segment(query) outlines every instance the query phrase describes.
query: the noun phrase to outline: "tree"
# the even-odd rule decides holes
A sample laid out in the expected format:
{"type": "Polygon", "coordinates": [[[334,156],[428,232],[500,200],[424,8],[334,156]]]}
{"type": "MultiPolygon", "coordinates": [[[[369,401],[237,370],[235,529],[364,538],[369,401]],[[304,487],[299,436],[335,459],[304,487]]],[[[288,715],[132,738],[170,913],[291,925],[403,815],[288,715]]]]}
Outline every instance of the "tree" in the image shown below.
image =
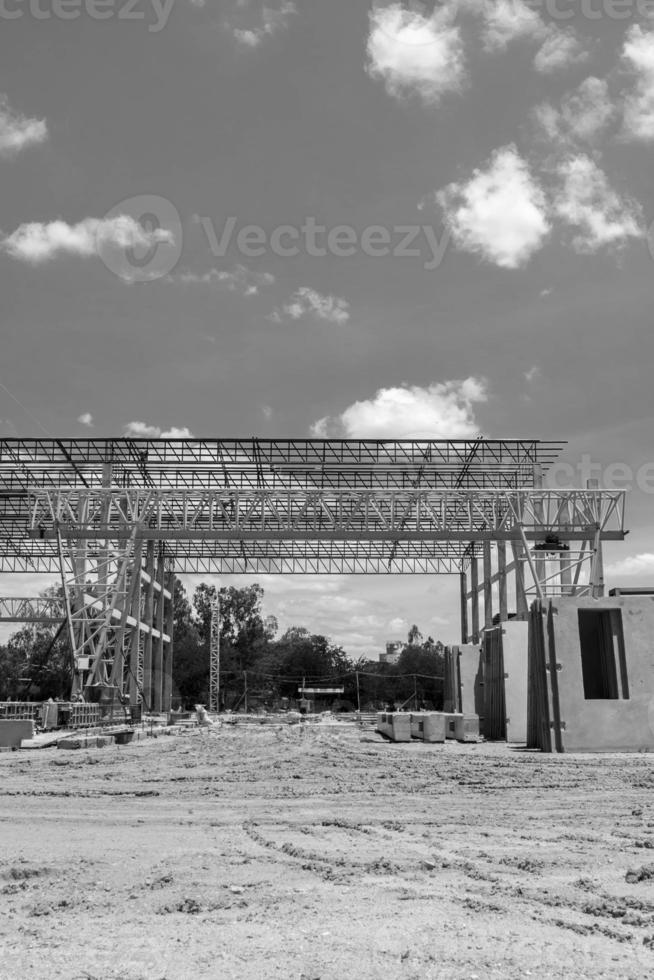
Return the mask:
{"type": "Polygon", "coordinates": [[[9,638],[3,663],[8,664],[9,672],[6,686],[8,690],[5,696],[13,699],[37,697],[44,700],[51,698],[69,698],[72,672],[70,649],[63,630],[59,636],[51,629],[38,625],[26,625],[9,638]]]}
{"type": "Polygon", "coordinates": [[[173,679],[176,692],[181,702],[185,705],[197,703],[206,703],[209,684],[209,664],[207,652],[200,639],[198,628],[193,618],[193,610],[189,602],[182,582],[177,578],[175,582],[173,617],[173,679]]]}

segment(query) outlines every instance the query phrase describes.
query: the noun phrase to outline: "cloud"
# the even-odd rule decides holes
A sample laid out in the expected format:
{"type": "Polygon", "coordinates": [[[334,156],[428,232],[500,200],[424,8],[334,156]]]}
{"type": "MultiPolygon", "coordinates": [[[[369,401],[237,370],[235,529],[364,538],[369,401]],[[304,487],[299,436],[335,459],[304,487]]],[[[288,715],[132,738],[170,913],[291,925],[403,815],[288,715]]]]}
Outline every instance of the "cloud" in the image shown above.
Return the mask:
{"type": "Polygon", "coordinates": [[[311,428],[312,434],[318,438],[335,437],[358,438],[403,438],[426,439],[453,438],[475,438],[480,432],[474,416],[474,406],[487,400],[487,385],[485,379],[470,377],[466,379],[435,383],[427,387],[407,386],[379,389],[372,399],[356,402],[336,417],[319,419],[311,428]]]}
{"type": "Polygon", "coordinates": [[[419,12],[408,10],[397,2],[389,6],[374,8],[369,15],[369,34],[367,44],[367,71],[370,76],[382,78],[388,93],[397,98],[415,93],[428,103],[437,103],[446,92],[461,90],[466,78],[465,61],[460,29],[452,23],[452,12],[447,4],[441,9],[436,8],[430,17],[419,12]]]}
{"type": "Polygon", "coordinates": [[[138,247],[150,248],[157,243],[174,243],[172,231],[162,228],[147,230],[128,214],[103,219],[87,218],[72,226],[59,219],[48,223],[34,222],[21,224],[13,233],[0,241],[0,246],[12,257],[35,265],[52,259],[61,254],[75,255],[86,257],[100,254],[104,247],[113,246],[123,249],[138,247]]]}
{"type": "Polygon", "coordinates": [[[533,254],[541,247],[550,231],[545,194],[540,186],[531,176],[528,165],[522,158],[513,144],[496,150],[485,170],[475,170],[471,179],[466,183],[452,183],[437,193],[436,197],[443,210],[445,219],[457,246],[503,268],[515,269],[525,265],[533,254]]]}
{"type": "Polygon", "coordinates": [[[648,142],[654,140],[654,31],[645,32],[639,25],[634,25],[626,33],[622,54],[622,63],[631,75],[632,87],[625,97],[623,111],[623,125],[622,136],[624,140],[648,142]]]}
{"type": "MultiPolygon", "coordinates": [[[[251,0],[239,0],[230,20],[226,21],[226,26],[236,40],[245,47],[256,48],[267,38],[271,37],[278,32],[287,28],[289,16],[298,13],[295,3],[283,0],[274,6],[251,2],[251,0]]],[[[197,6],[204,6],[204,3],[196,3],[197,6]]]]}
{"type": "Polygon", "coordinates": [[[127,437],[132,438],[152,438],[175,439],[190,439],[194,438],[192,433],[187,427],[172,427],[168,430],[162,431],[160,427],[150,425],[140,421],[131,421],[125,426],[123,434],[127,437]]]}
{"type": "Polygon", "coordinates": [[[94,421],[93,417],[91,413],[87,412],[82,414],[78,417],[77,421],[81,424],[88,427],[94,427],[94,421]]]}
{"type": "Polygon", "coordinates": [[[524,373],[524,377],[527,383],[529,384],[533,383],[536,379],[540,377],[540,369],[538,365],[534,365],[524,373]]]}
{"type": "Polygon", "coordinates": [[[266,420],[271,420],[273,416],[273,408],[268,405],[262,405],[261,410],[263,415],[266,420]]]}
{"type": "MultiPolygon", "coordinates": [[[[344,299],[332,295],[324,296],[309,287],[300,287],[292,296],[287,304],[283,308],[283,314],[294,320],[307,316],[312,316],[318,319],[341,325],[347,323],[350,318],[349,305],[344,299]]],[[[269,317],[275,322],[282,322],[279,313],[274,313],[269,317]]]]}
{"type": "Polygon", "coordinates": [[[6,96],[0,94],[0,156],[9,157],[14,156],[27,147],[44,142],[47,138],[48,132],[45,120],[26,117],[12,109],[6,96]]]}
{"type": "Polygon", "coordinates": [[[590,75],[575,90],[564,97],[558,110],[548,103],[544,103],[536,107],[533,112],[534,118],[540,130],[547,139],[565,145],[573,145],[578,142],[591,143],[603,132],[616,115],[617,110],[610,98],[606,81],[590,75]]]}
{"type": "Polygon", "coordinates": [[[619,196],[610,186],[604,173],[590,157],[583,154],[567,159],[558,166],[558,174],[562,185],[555,198],[553,207],[555,214],[567,224],[579,230],[572,243],[575,250],[582,253],[594,253],[603,247],[624,245],[629,238],[642,238],[644,234],[640,206],[635,202],[619,196]]]}
{"type": "Polygon", "coordinates": [[[647,553],[647,552],[629,556],[608,564],[605,569],[605,574],[616,577],[621,576],[627,577],[640,575],[650,577],[654,575],[654,553],[647,553]]]}
{"type": "Polygon", "coordinates": [[[169,277],[169,281],[177,281],[187,284],[211,284],[215,283],[231,291],[236,291],[246,296],[255,295],[259,292],[260,287],[274,283],[276,278],[272,274],[254,272],[241,265],[237,265],[233,271],[229,272],[213,268],[204,273],[199,274],[188,271],[169,277]]]}
{"type": "Polygon", "coordinates": [[[483,41],[486,51],[503,51],[511,41],[521,38],[540,38],[547,34],[548,30],[538,13],[530,8],[523,0],[497,0],[490,2],[483,0],[482,4],[484,20],[483,41]]]}
{"type": "Polygon", "coordinates": [[[550,28],[546,39],[534,57],[534,69],[542,74],[552,74],[570,65],[578,64],[588,59],[588,53],[572,29],[564,30],[550,28]]]}

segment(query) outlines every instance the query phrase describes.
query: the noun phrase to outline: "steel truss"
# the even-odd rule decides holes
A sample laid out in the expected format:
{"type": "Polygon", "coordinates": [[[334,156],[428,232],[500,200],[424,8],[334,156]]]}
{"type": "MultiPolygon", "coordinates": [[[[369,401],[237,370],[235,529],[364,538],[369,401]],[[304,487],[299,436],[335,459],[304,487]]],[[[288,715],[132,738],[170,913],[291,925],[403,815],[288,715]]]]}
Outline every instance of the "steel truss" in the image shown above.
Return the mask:
{"type": "Polygon", "coordinates": [[[66,604],[66,620],[78,663],[89,664],[76,683],[87,695],[97,687],[127,693],[131,699],[169,706],[170,679],[159,685],[160,696],[152,695],[152,669],[165,676],[171,654],[173,573],[431,574],[460,574],[463,639],[477,638],[480,631],[480,595],[486,627],[492,622],[494,593],[499,600],[499,617],[507,618],[509,598],[519,615],[526,615],[527,596],[602,589],[602,541],[624,538],[624,493],[595,488],[556,490],[542,488],[542,472],[557,456],[563,443],[532,440],[86,440],[0,440],[0,571],[60,572],[66,604]],[[506,593],[509,572],[515,579],[514,598],[506,593]]]}

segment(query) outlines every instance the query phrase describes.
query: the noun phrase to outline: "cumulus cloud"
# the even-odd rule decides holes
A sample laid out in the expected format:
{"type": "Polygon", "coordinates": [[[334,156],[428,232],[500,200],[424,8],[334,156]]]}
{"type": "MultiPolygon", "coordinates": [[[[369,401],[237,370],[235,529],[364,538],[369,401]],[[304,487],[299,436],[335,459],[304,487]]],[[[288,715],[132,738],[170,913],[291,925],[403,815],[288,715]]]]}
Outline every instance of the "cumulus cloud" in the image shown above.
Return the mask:
{"type": "Polygon", "coordinates": [[[130,422],[125,426],[123,434],[127,437],[134,438],[152,438],[175,439],[189,439],[194,438],[192,433],[187,427],[171,427],[170,429],[162,431],[160,427],[150,425],[141,421],[136,420],[130,422]]]}
{"type": "Polygon", "coordinates": [[[547,139],[562,144],[572,145],[579,142],[593,143],[616,116],[617,110],[610,97],[606,81],[590,75],[575,90],[564,97],[558,110],[550,104],[544,103],[536,107],[533,114],[538,127],[547,139]]]}
{"type": "MultiPolygon", "coordinates": [[[[237,0],[236,6],[231,17],[226,22],[226,26],[236,40],[245,47],[254,48],[259,47],[265,39],[271,37],[288,26],[288,20],[290,16],[298,12],[295,3],[284,0],[273,5],[262,4],[248,0],[237,0]]],[[[200,7],[205,3],[195,3],[200,7]]]]}
{"type": "Polygon", "coordinates": [[[542,38],[548,33],[547,28],[537,11],[533,10],[522,0],[495,0],[495,2],[484,2],[480,5],[484,19],[483,39],[485,50],[494,51],[503,50],[513,41],[520,38],[542,38]]]}
{"type": "Polygon", "coordinates": [[[496,151],[485,169],[476,169],[468,182],[452,183],[437,193],[436,197],[443,210],[445,219],[457,246],[503,268],[515,269],[525,265],[535,251],[541,247],[550,230],[545,194],[535,179],[531,176],[527,162],[521,157],[514,145],[509,145],[496,151]]]}
{"type": "Polygon", "coordinates": [[[0,94],[0,156],[11,157],[27,147],[44,142],[47,138],[48,132],[45,120],[26,117],[12,109],[6,96],[0,94]]]}
{"type": "Polygon", "coordinates": [[[570,65],[578,64],[588,59],[588,52],[572,29],[562,30],[555,28],[550,28],[544,42],[534,57],[534,67],[540,74],[552,74],[570,65]]]}
{"type": "Polygon", "coordinates": [[[130,215],[119,215],[109,218],[86,218],[72,226],[59,219],[48,223],[34,222],[21,224],[12,234],[3,238],[0,242],[1,246],[11,257],[37,265],[63,254],[87,257],[99,254],[104,247],[113,246],[123,249],[139,247],[149,248],[158,243],[174,244],[174,234],[165,228],[146,230],[130,215]]]}
{"type": "Polygon", "coordinates": [[[237,265],[232,272],[213,268],[203,273],[194,273],[190,271],[182,272],[174,276],[169,277],[171,281],[177,281],[187,284],[217,284],[231,291],[236,291],[246,296],[256,295],[261,287],[275,283],[275,278],[273,274],[255,272],[242,265],[237,265]]]}
{"type": "MultiPolygon", "coordinates": [[[[350,319],[349,305],[344,299],[331,295],[325,296],[308,287],[300,287],[292,296],[287,304],[283,308],[283,314],[295,320],[308,316],[340,325],[345,324],[350,319]]],[[[273,314],[270,318],[277,322],[281,322],[281,315],[273,314]]]]}
{"type": "Polygon", "coordinates": [[[466,79],[465,60],[460,28],[452,23],[453,13],[448,4],[436,8],[431,16],[407,9],[397,2],[385,7],[376,7],[370,12],[366,70],[370,76],[382,78],[389,94],[398,98],[415,93],[426,102],[435,103],[447,92],[460,90],[466,79]]]}
{"type": "Polygon", "coordinates": [[[571,243],[578,252],[593,253],[606,246],[622,246],[631,238],[642,238],[644,234],[640,206],[635,202],[619,196],[610,186],[604,173],[590,157],[582,154],[565,160],[558,166],[558,175],[562,184],[555,197],[553,206],[555,214],[567,224],[579,230],[571,243]]]}
{"type": "Polygon", "coordinates": [[[321,418],[311,428],[312,434],[318,438],[335,437],[358,438],[404,438],[427,439],[452,438],[475,438],[480,432],[474,413],[475,405],[487,401],[487,384],[483,378],[469,377],[463,380],[454,380],[433,384],[427,387],[407,386],[379,389],[371,399],[355,402],[338,416],[321,418]]]}
{"type": "Polygon", "coordinates": [[[612,576],[622,576],[627,577],[640,575],[651,577],[654,573],[654,553],[649,553],[645,552],[629,556],[607,564],[605,570],[606,574],[612,576]]]}
{"type": "Polygon", "coordinates": [[[91,413],[87,412],[80,415],[77,420],[79,423],[87,427],[93,427],[94,423],[93,417],[91,413]]]}
{"type": "Polygon", "coordinates": [[[634,25],[627,31],[622,52],[622,63],[631,75],[631,88],[625,96],[623,112],[623,128],[622,135],[625,140],[648,142],[654,140],[654,31],[645,31],[638,25],[634,25]]]}

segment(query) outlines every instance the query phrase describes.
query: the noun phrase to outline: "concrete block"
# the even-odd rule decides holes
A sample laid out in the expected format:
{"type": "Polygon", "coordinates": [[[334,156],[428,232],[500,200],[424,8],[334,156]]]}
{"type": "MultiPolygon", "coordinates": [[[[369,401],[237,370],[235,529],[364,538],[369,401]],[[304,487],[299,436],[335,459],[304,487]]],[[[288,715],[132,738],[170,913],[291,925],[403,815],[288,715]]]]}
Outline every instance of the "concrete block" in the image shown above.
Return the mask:
{"type": "Polygon", "coordinates": [[[444,743],[446,735],[446,719],[444,713],[430,712],[424,715],[423,741],[430,743],[444,743]]]}
{"type": "Polygon", "coordinates": [[[411,713],[410,718],[410,729],[412,738],[423,741],[424,736],[424,714],[420,713],[411,713]]]}
{"type": "Polygon", "coordinates": [[[411,740],[411,714],[403,712],[390,712],[386,713],[378,713],[376,730],[396,742],[407,742],[411,740]]]}
{"type": "Polygon", "coordinates": [[[447,712],[448,713],[444,713],[446,738],[451,739],[457,739],[456,730],[456,723],[458,718],[462,718],[463,714],[447,712]]]}
{"type": "Polygon", "coordinates": [[[34,736],[34,722],[31,720],[0,720],[0,746],[12,749],[15,748],[20,748],[22,740],[32,739],[34,736]]]}
{"type": "Polygon", "coordinates": [[[446,723],[446,737],[462,742],[468,742],[477,741],[479,737],[479,716],[475,714],[450,713],[445,715],[446,723]]]}

